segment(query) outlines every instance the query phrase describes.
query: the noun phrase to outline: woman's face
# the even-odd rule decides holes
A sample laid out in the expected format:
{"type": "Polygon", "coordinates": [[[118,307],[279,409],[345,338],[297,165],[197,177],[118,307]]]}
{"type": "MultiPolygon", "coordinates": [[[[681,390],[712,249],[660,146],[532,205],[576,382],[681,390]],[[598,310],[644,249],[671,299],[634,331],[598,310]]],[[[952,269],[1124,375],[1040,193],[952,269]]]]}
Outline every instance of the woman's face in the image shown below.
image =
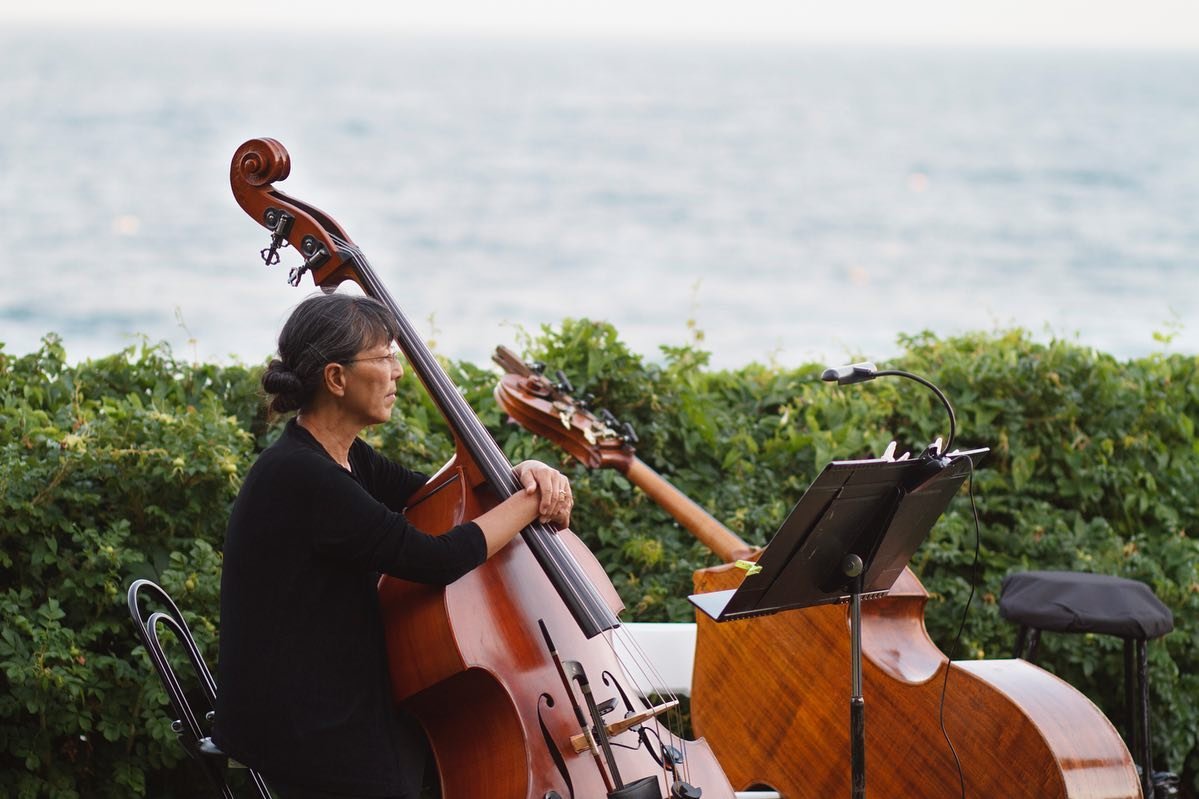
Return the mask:
{"type": "Polygon", "coordinates": [[[342,399],[345,407],[365,425],[384,423],[389,419],[396,397],[397,381],[404,375],[398,354],[393,352],[391,342],[385,342],[376,346],[369,347],[359,351],[351,361],[345,364],[345,393],[342,399]]]}

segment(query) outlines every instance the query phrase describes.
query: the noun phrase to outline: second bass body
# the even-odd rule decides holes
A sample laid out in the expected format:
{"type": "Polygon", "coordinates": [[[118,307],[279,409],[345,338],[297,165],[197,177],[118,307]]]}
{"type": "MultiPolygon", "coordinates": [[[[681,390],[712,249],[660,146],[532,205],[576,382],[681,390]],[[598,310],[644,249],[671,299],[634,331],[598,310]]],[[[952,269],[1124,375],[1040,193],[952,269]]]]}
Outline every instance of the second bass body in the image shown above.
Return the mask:
{"type": "MultiPolygon", "coordinates": [[[[862,633],[867,782],[869,795],[918,799],[961,799],[963,779],[966,796],[990,799],[1138,799],[1141,794],[1130,753],[1112,724],[1084,694],[1043,669],[1019,659],[950,662],[928,637],[922,617],[928,594],[913,573],[906,571],[887,596],[863,604],[862,633]],[[941,732],[940,713],[943,688],[945,729],[953,748],[941,732]]],[[[845,606],[822,606],[718,625],[698,613],[696,655],[692,695],[693,725],[709,739],[734,786],[769,785],[789,799],[813,799],[849,795],[851,786],[849,718],[849,625],[845,606]],[[744,753],[776,748],[777,755],[766,761],[744,753]]],[[[727,565],[695,572],[696,592],[735,588],[745,573],[727,565]]]]}

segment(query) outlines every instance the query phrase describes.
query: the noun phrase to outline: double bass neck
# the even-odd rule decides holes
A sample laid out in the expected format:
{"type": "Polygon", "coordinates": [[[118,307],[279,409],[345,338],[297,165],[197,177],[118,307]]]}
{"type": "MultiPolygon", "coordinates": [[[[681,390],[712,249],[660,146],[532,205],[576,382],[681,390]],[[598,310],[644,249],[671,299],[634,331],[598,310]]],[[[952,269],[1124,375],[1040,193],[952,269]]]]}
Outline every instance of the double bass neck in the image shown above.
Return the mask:
{"type": "Polygon", "coordinates": [[[745,542],[681,491],[634,455],[621,470],[627,478],[670,514],[681,525],[705,546],[726,563],[754,557],[762,550],[745,542]]]}

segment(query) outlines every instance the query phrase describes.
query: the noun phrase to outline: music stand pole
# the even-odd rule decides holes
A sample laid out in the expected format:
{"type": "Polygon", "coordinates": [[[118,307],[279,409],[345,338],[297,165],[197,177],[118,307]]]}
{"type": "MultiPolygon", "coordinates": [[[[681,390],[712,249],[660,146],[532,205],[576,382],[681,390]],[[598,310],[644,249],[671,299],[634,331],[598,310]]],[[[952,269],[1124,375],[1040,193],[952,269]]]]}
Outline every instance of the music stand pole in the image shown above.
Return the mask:
{"type": "Polygon", "coordinates": [[[850,553],[843,560],[843,572],[852,579],[850,594],[851,675],[850,722],[851,752],[851,799],[865,799],[865,786],[866,782],[865,763],[864,702],[862,683],[861,637],[861,600],[863,561],[858,555],[850,553]]]}

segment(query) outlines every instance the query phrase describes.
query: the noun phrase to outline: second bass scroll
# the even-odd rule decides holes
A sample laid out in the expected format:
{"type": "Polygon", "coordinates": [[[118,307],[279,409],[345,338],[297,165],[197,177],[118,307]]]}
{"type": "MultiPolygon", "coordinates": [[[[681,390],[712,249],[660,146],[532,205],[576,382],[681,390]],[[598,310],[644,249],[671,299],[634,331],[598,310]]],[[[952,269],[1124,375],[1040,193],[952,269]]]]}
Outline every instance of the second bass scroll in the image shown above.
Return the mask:
{"type": "MultiPolygon", "coordinates": [[[[988,799],[1139,799],[1141,792],[1130,752],[1111,723],[1088,698],[1060,679],[1023,660],[949,661],[928,636],[923,617],[928,594],[912,570],[906,569],[887,596],[862,604],[862,634],[868,779],[872,796],[957,799],[963,795],[988,799]],[[943,687],[945,733],[940,721],[943,687]]],[[[772,788],[788,799],[822,799],[850,794],[848,698],[849,624],[844,606],[827,605],[719,624],[698,613],[691,711],[694,726],[709,742],[736,789],[772,788]]],[[[639,459],[628,434],[609,416],[604,420],[503,347],[492,357],[506,372],[494,392],[500,407],[525,429],[553,441],[588,468],[614,468],[647,493],[726,564],[697,571],[693,576],[696,593],[736,588],[746,573],[731,562],[757,556],[751,547],[639,459]]]]}

